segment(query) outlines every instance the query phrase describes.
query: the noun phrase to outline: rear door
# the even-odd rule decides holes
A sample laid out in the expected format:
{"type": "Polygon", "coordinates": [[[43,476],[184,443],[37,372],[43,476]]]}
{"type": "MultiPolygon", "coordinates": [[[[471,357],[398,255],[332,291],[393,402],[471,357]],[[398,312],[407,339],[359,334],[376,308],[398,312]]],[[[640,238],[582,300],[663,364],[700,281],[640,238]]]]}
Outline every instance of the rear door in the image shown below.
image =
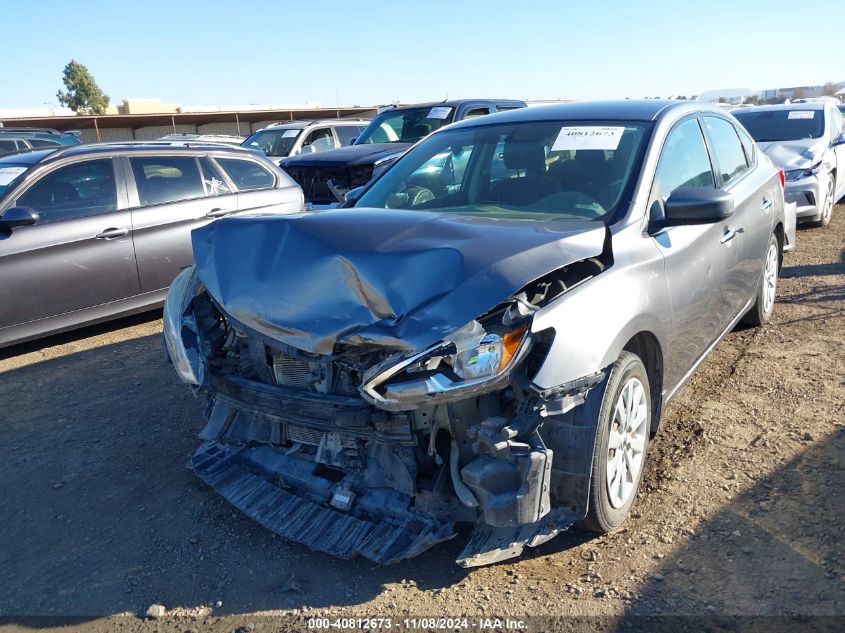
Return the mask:
{"type": "Polygon", "coordinates": [[[40,214],[36,225],[19,227],[0,237],[0,328],[63,314],[133,296],[140,292],[131,232],[131,221],[119,160],[107,157],[78,161],[57,167],[45,173],[17,194],[8,206],[28,206],[40,214]]]}
{"type": "Polygon", "coordinates": [[[299,152],[300,154],[317,153],[329,150],[336,149],[338,145],[331,127],[330,126],[312,128],[303,139],[299,152]]]}
{"type": "MultiPolygon", "coordinates": [[[[669,339],[666,367],[666,385],[675,385],[681,380],[729,324],[732,314],[726,299],[726,287],[734,259],[733,250],[722,242],[729,220],[715,223],[666,227],[651,237],[665,259],[666,280],[672,304],[672,330],[669,339]]],[[[716,182],[704,137],[697,118],[692,116],[678,122],[667,135],[656,170],[649,207],[652,221],[659,221],[665,202],[675,189],[686,186],[715,187],[716,182]]]]}
{"type": "Polygon", "coordinates": [[[727,220],[726,231],[721,238],[719,251],[729,251],[720,254],[730,256],[731,266],[724,290],[726,294],[724,300],[730,310],[731,316],[736,316],[756,294],[770,235],[772,234],[775,203],[780,205],[771,172],[755,168],[755,154],[747,155],[734,124],[722,117],[705,115],[702,120],[716,171],[717,186],[733,195],[735,210],[733,216],[727,220]]]}
{"type": "Polygon", "coordinates": [[[167,288],[181,269],[192,264],[193,259],[190,233],[193,229],[237,210],[237,197],[224,177],[203,157],[185,154],[147,155],[130,155],[123,158],[128,179],[134,241],[141,291],[146,293],[167,288]]]}

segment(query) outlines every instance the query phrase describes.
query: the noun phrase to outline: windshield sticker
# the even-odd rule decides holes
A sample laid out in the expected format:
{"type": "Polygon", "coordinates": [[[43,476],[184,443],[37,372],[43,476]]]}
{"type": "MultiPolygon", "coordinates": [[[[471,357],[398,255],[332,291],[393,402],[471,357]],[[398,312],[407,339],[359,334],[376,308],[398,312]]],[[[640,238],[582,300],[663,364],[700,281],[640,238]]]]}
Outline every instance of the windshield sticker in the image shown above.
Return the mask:
{"type": "Polygon", "coordinates": [[[282,135],[283,139],[284,138],[294,137],[298,135],[301,130],[297,129],[292,129],[290,130],[286,130],[282,135]]]}
{"type": "Polygon", "coordinates": [[[28,169],[25,167],[8,167],[4,168],[0,168],[0,186],[4,186],[9,184],[19,175],[28,169]]]}
{"type": "Polygon", "coordinates": [[[790,111],[788,114],[788,119],[813,119],[815,112],[813,111],[790,111]]]}
{"type": "Polygon", "coordinates": [[[580,126],[562,127],[550,151],[577,150],[616,150],[625,129],[624,127],[580,126]]]}
{"type": "Polygon", "coordinates": [[[440,106],[436,106],[431,109],[426,117],[428,119],[438,119],[442,120],[447,118],[450,114],[452,110],[452,107],[440,106]]]}

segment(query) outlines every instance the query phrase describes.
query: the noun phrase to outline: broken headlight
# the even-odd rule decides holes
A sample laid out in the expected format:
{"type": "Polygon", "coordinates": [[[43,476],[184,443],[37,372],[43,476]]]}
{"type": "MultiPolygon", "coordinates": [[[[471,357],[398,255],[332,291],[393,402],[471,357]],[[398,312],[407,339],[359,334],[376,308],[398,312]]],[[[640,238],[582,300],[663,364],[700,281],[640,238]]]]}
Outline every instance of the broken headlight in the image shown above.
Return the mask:
{"type": "Polygon", "coordinates": [[[163,329],[166,347],[175,370],[180,379],[190,384],[201,385],[205,377],[204,362],[200,356],[196,322],[192,313],[187,312],[196,291],[198,281],[195,274],[195,270],[192,266],[180,272],[171,284],[166,297],[163,312],[163,329]]]}
{"type": "Polygon", "coordinates": [[[435,345],[421,352],[390,359],[366,372],[361,390],[364,397],[380,408],[388,410],[409,410],[443,401],[455,400],[502,388],[509,380],[511,371],[527,347],[529,327],[526,322],[508,327],[486,327],[477,321],[473,321],[435,345]]]}

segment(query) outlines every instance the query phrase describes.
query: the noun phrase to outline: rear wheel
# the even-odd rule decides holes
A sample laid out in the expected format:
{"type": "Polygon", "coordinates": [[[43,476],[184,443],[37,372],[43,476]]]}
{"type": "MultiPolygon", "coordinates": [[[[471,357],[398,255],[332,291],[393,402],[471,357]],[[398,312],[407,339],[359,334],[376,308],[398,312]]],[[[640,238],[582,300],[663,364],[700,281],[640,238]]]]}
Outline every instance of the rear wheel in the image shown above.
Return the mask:
{"type": "Polygon", "coordinates": [[[619,358],[611,367],[600,409],[591,476],[588,515],[578,524],[581,528],[603,533],[613,530],[621,525],[627,517],[636,496],[642,476],[648,447],[652,405],[648,376],[645,367],[638,356],[627,351],[621,353],[619,358]]]}
{"type": "Polygon", "coordinates": [[[744,316],[742,320],[745,324],[755,327],[760,326],[769,321],[774,308],[780,264],[780,254],[779,245],[776,235],[771,235],[765,257],[763,270],[757,292],[755,304],[744,316]]]}

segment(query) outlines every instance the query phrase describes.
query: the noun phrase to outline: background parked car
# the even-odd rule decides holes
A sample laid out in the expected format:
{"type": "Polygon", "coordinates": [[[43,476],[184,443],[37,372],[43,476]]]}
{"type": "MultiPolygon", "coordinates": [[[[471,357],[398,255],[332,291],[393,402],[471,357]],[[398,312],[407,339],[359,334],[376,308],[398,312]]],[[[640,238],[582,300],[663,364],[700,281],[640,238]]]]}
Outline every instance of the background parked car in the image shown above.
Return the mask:
{"type": "Polygon", "coordinates": [[[845,195],[845,119],[836,106],[828,101],[819,101],[778,105],[760,106],[732,112],[776,166],[784,170],[786,200],[797,205],[797,218],[821,226],[827,226],[831,219],[834,203],[845,195]]]}
{"type": "Polygon", "coordinates": [[[397,562],[456,535],[458,521],[475,526],[458,563],[470,567],[509,558],[575,524],[603,533],[625,521],[636,496],[649,446],[664,409],[722,337],[742,319],[754,326],[769,320],[774,307],[784,228],[781,174],[727,112],[693,102],[625,101],[532,108],[457,123],[422,140],[364,190],[354,207],[286,218],[232,217],[194,232],[195,265],[174,281],[165,306],[165,338],[178,375],[210,395],[202,444],[191,461],[195,473],[248,515],[283,536],[344,558],[359,554],[381,563],[397,562]]]}
{"type": "Polygon", "coordinates": [[[35,148],[54,148],[81,144],[80,140],[76,135],[68,133],[61,133],[55,130],[36,128],[0,128],[0,155],[8,154],[35,148]]]}
{"type": "Polygon", "coordinates": [[[49,141],[68,146],[81,144],[79,132],[63,132],[50,128],[14,127],[4,127],[0,129],[0,137],[7,134],[15,135],[19,137],[38,140],[49,141]]]}
{"type": "Polygon", "coordinates": [[[198,226],[237,211],[299,212],[303,206],[301,191],[291,179],[266,159],[246,150],[216,146],[185,146],[100,144],[49,151],[32,151],[0,158],[0,346],[154,307],[163,301],[167,287],[180,270],[192,263],[190,231],[198,226]]]}
{"type": "Polygon", "coordinates": [[[370,121],[363,119],[323,119],[321,120],[306,120],[288,123],[276,123],[260,130],[249,136],[242,144],[245,148],[261,151],[277,163],[282,159],[292,156],[322,152],[350,145],[361,133],[370,121]]]}
{"type": "Polygon", "coordinates": [[[373,177],[376,170],[384,169],[415,143],[437,129],[456,121],[508,110],[526,107],[524,101],[508,100],[473,99],[469,100],[455,100],[388,108],[377,115],[350,147],[322,153],[318,156],[305,155],[284,160],[279,163],[303,188],[306,203],[312,206],[333,206],[342,201],[343,195],[351,189],[364,185],[373,177]]]}
{"type": "Polygon", "coordinates": [[[182,141],[186,142],[207,144],[211,143],[215,144],[219,143],[227,145],[234,145],[238,146],[242,144],[245,139],[241,136],[218,134],[207,134],[173,133],[161,137],[157,140],[174,141],[182,141]]]}

